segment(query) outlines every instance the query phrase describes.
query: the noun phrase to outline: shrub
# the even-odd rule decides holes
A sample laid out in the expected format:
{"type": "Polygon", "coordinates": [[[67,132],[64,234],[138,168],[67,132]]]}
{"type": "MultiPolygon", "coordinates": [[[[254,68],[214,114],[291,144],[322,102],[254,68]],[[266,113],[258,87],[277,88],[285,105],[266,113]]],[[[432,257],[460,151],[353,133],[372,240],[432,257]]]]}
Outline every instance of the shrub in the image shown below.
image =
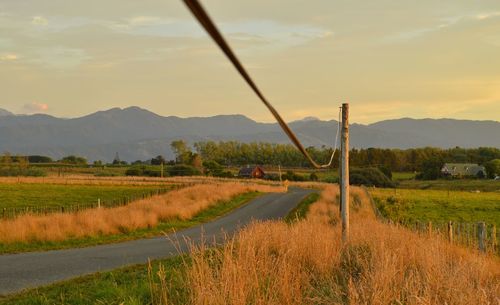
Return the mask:
{"type": "Polygon", "coordinates": [[[391,180],[392,180],[392,172],[390,168],[386,166],[379,166],[378,169],[387,177],[391,180]]]}
{"type": "Polygon", "coordinates": [[[188,176],[201,175],[201,172],[196,168],[192,166],[183,164],[181,164],[177,165],[171,166],[167,168],[167,171],[170,176],[188,176]]]}
{"type": "Polygon", "coordinates": [[[40,169],[36,169],[30,168],[32,169],[11,168],[0,168],[0,176],[4,176],[10,177],[15,176],[15,177],[19,176],[23,176],[38,177],[46,176],[46,172],[40,169]]]}
{"type": "Polygon", "coordinates": [[[360,169],[352,168],[349,173],[350,177],[349,182],[354,185],[360,185],[382,187],[395,187],[394,183],[382,172],[377,168],[366,168],[360,169]]]}
{"type": "Polygon", "coordinates": [[[297,174],[292,171],[288,170],[283,176],[282,174],[282,180],[297,181],[305,181],[306,179],[302,176],[297,174]]]}
{"type": "Polygon", "coordinates": [[[205,174],[209,176],[218,176],[222,174],[223,172],[223,168],[220,164],[215,161],[211,160],[207,160],[209,161],[203,161],[203,166],[205,169],[205,174]]]}

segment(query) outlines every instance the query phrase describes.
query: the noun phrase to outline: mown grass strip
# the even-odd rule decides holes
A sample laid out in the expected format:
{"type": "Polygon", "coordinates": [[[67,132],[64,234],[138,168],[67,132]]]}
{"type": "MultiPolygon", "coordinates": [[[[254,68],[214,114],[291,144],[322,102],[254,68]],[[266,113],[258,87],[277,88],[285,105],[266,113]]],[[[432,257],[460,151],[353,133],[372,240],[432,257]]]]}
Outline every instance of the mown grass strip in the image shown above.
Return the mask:
{"type": "Polygon", "coordinates": [[[290,223],[300,220],[305,218],[309,210],[309,207],[320,198],[320,194],[315,192],[306,196],[294,209],[290,211],[286,217],[284,219],[285,222],[290,223]]]}
{"type": "MultiPolygon", "coordinates": [[[[0,304],[11,305],[17,304],[22,305],[34,304],[41,305],[68,304],[76,305],[99,304],[152,304],[148,274],[148,264],[142,264],[113,270],[108,272],[98,273],[59,283],[39,288],[28,290],[18,294],[6,297],[0,297],[0,304]]],[[[186,304],[188,296],[186,290],[185,276],[186,264],[189,264],[189,256],[184,255],[151,262],[151,272],[153,281],[158,282],[157,274],[160,263],[164,267],[166,278],[175,295],[172,295],[171,301],[175,301],[175,304],[186,304]]]]}
{"type": "Polygon", "coordinates": [[[53,242],[47,241],[39,241],[12,243],[0,243],[0,254],[14,253],[34,251],[40,251],[60,249],[75,248],[105,244],[156,236],[176,230],[184,229],[204,223],[226,214],[232,210],[246,203],[262,194],[258,192],[249,192],[233,197],[230,201],[221,202],[195,215],[192,219],[185,220],[174,219],[160,223],[157,227],[140,229],[132,231],[109,235],[101,235],[83,238],[73,239],[69,239],[62,241],[53,242]]]}

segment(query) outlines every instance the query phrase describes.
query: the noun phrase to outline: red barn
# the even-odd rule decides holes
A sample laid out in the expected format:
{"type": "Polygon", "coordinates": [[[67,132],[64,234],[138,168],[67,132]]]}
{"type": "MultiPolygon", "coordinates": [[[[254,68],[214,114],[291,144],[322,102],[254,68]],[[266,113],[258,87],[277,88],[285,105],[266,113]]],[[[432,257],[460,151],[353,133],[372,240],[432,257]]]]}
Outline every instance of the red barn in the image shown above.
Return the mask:
{"type": "Polygon", "coordinates": [[[246,178],[255,178],[260,179],[264,177],[265,173],[263,169],[259,166],[252,166],[254,167],[249,167],[241,168],[238,174],[239,177],[246,178]]]}

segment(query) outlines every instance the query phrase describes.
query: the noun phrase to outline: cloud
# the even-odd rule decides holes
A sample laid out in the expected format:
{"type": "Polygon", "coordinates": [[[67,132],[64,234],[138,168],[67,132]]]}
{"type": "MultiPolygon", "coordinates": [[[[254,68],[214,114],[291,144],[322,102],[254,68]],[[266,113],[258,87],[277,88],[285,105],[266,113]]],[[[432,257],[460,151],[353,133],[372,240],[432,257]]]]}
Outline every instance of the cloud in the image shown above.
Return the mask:
{"type": "Polygon", "coordinates": [[[32,102],[33,103],[28,103],[24,105],[22,109],[23,111],[23,113],[29,113],[27,114],[36,113],[40,113],[47,112],[49,108],[48,104],[44,103],[32,102]]]}
{"type": "Polygon", "coordinates": [[[41,16],[34,16],[32,19],[31,23],[36,26],[47,26],[48,24],[48,20],[45,18],[41,16]]]}
{"type": "Polygon", "coordinates": [[[0,54],[0,61],[14,61],[18,59],[18,56],[15,54],[9,53],[7,54],[0,54]]]}
{"type": "Polygon", "coordinates": [[[500,16],[500,11],[496,11],[498,12],[494,12],[484,13],[476,15],[476,18],[480,20],[483,20],[491,18],[500,16]]]}

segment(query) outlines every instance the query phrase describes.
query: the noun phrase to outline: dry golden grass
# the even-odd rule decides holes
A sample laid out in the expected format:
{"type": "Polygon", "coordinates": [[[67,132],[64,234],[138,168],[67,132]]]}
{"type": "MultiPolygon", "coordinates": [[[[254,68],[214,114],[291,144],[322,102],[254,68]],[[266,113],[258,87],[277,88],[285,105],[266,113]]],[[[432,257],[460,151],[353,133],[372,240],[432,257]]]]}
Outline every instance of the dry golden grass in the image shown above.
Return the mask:
{"type": "Polygon", "coordinates": [[[0,220],[0,242],[5,243],[37,241],[58,241],[70,238],[92,236],[100,234],[113,234],[121,232],[126,232],[140,228],[153,227],[162,221],[172,219],[189,219],[201,211],[222,201],[226,201],[239,194],[251,191],[270,192],[283,191],[283,188],[264,185],[232,183],[214,183],[210,184],[196,185],[167,193],[167,194],[136,201],[126,206],[111,208],[99,208],[86,210],[74,213],[56,213],[44,216],[24,215],[12,220],[0,220]]]}
{"type": "MultiPolygon", "coordinates": [[[[320,200],[312,206],[308,219],[290,225],[280,222],[255,223],[240,232],[221,248],[207,251],[204,247],[193,249],[192,264],[187,267],[186,284],[188,288],[190,304],[232,304],[236,305],[255,304],[456,304],[500,304],[500,261],[496,258],[452,245],[438,237],[430,237],[416,234],[400,227],[384,224],[377,221],[362,189],[353,189],[350,242],[342,245],[339,225],[332,225],[332,215],[338,214],[338,205],[333,205],[338,193],[338,188],[332,186],[325,189],[320,200]]],[[[169,292],[166,285],[161,291],[163,303],[169,304],[169,292]]]]}

